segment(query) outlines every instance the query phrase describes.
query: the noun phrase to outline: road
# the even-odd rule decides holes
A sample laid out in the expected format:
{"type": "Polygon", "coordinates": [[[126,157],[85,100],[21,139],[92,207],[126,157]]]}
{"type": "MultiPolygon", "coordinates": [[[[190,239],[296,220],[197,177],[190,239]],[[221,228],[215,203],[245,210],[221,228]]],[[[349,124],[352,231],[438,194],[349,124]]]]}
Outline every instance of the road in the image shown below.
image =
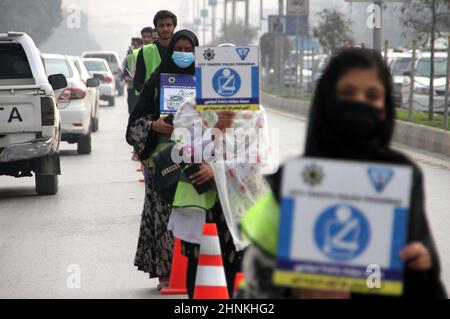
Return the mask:
{"type": "MultiPolygon", "coordinates": [[[[131,148],[124,142],[124,132],[127,120],[126,98],[117,98],[117,107],[101,107],[100,122],[100,131],[93,136],[93,151],[91,155],[79,156],[74,145],[62,143],[62,173],[58,195],[51,197],[39,197],[34,194],[34,179],[0,178],[0,298],[162,298],[155,288],[158,281],[149,279],[147,275],[136,270],[133,264],[144,194],[143,184],[136,182],[141,176],[136,172],[137,164],[131,161],[131,148]],[[69,288],[67,282],[73,274],[74,269],[80,270],[80,288],[69,288]]],[[[450,160],[406,149],[407,153],[419,162],[426,176],[427,205],[430,220],[442,260],[443,277],[450,289],[450,247],[447,243],[450,226],[450,216],[447,212],[450,205],[450,160]]],[[[304,120],[269,110],[269,121],[271,128],[277,128],[280,133],[280,160],[301,153],[305,132],[304,120]]]]}

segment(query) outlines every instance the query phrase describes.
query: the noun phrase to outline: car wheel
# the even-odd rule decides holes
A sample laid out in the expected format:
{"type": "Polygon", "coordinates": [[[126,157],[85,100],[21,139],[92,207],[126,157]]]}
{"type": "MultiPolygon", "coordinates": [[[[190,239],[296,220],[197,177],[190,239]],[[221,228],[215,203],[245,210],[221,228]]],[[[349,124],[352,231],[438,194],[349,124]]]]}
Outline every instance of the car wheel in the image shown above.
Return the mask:
{"type": "Polygon", "coordinates": [[[77,145],[77,149],[78,153],[82,155],[89,154],[91,153],[91,148],[92,150],[91,143],[91,132],[89,132],[89,134],[85,136],[81,136],[78,141],[77,145]]]}
{"type": "Polygon", "coordinates": [[[109,97],[108,101],[108,105],[110,106],[114,106],[115,104],[115,97],[111,96],[113,97],[109,97]]]}
{"type": "Polygon", "coordinates": [[[97,132],[99,128],[99,119],[97,118],[93,118],[91,121],[92,125],[91,123],[91,128],[92,132],[97,132]]]}
{"type": "Polygon", "coordinates": [[[35,188],[38,195],[44,196],[53,195],[57,194],[58,190],[58,175],[35,175],[35,188]]]}

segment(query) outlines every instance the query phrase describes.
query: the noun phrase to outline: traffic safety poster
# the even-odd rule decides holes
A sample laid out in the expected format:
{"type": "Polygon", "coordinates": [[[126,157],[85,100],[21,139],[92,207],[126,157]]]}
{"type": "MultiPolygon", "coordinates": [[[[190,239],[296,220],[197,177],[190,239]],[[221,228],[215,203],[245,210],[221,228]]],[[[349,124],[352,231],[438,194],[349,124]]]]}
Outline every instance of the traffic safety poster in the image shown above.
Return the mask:
{"type": "Polygon", "coordinates": [[[344,161],[336,161],[308,158],[302,158],[289,161],[283,171],[281,214],[277,258],[277,270],[274,276],[274,281],[277,285],[320,290],[342,290],[352,292],[386,295],[401,295],[403,288],[403,274],[404,264],[399,255],[406,243],[412,180],[412,171],[411,167],[344,161]]]}
{"type": "Polygon", "coordinates": [[[207,111],[230,110],[238,111],[247,110],[259,110],[259,94],[260,86],[259,63],[259,46],[253,46],[237,47],[233,46],[225,46],[221,47],[196,47],[196,89],[197,109],[201,111],[207,111]]]}
{"type": "Polygon", "coordinates": [[[187,99],[191,97],[195,97],[195,77],[191,75],[173,74],[161,73],[161,81],[160,85],[161,89],[160,98],[160,113],[164,115],[171,114],[175,114],[179,108],[187,99]]]}

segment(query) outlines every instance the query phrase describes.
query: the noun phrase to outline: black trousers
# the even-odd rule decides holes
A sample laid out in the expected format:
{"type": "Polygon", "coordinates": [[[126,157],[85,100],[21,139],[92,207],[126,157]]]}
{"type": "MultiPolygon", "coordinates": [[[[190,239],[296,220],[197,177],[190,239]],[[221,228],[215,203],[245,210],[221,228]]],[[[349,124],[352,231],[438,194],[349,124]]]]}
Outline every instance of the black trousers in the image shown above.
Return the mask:
{"type": "MultiPolygon", "coordinates": [[[[237,252],[232,237],[227,225],[219,202],[211,211],[206,214],[206,223],[214,223],[217,225],[222,256],[229,295],[232,299],[234,288],[234,283],[236,274],[241,271],[242,265],[242,259],[244,252],[237,252]]],[[[188,263],[186,279],[186,285],[188,292],[189,299],[193,299],[195,288],[195,283],[200,249],[200,245],[182,241],[182,254],[188,258],[188,263]]]]}
{"type": "Polygon", "coordinates": [[[137,94],[136,93],[134,89],[128,89],[127,92],[127,96],[128,112],[130,115],[133,111],[134,107],[137,102],[139,97],[135,95],[137,94]]]}

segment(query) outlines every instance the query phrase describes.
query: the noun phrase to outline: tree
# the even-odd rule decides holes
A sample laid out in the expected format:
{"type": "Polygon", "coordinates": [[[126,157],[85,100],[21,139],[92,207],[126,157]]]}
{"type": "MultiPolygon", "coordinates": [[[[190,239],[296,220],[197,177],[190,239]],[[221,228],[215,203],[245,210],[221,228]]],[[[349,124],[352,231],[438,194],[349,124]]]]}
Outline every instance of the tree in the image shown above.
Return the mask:
{"type": "Polygon", "coordinates": [[[31,36],[37,45],[41,43],[51,35],[53,28],[57,27],[62,20],[62,0],[0,0],[0,7],[1,16],[0,23],[0,31],[3,32],[14,31],[25,32],[31,36]]]}
{"type": "Polygon", "coordinates": [[[425,46],[426,43],[430,43],[431,58],[430,61],[430,76],[429,99],[429,120],[432,120],[434,115],[434,96],[435,54],[435,42],[436,38],[441,36],[441,30],[446,27],[450,26],[450,20],[447,16],[439,14],[439,13],[444,11],[448,4],[448,0],[408,0],[400,7],[401,17],[401,22],[402,26],[411,29],[415,38],[425,46]]]}
{"type": "Polygon", "coordinates": [[[334,53],[340,48],[354,43],[353,34],[351,28],[352,22],[345,18],[344,14],[335,9],[325,9],[318,13],[317,13],[319,20],[318,25],[313,28],[313,35],[318,39],[319,43],[327,55],[332,55],[334,53]]]}
{"type": "Polygon", "coordinates": [[[291,52],[292,48],[291,42],[289,40],[286,36],[276,36],[267,32],[261,36],[260,40],[260,44],[261,56],[263,62],[265,63],[265,57],[268,56],[269,69],[275,68],[276,65],[275,56],[276,58],[275,51],[278,50],[283,53],[282,61],[288,60],[291,52]],[[281,48],[277,48],[275,44],[275,37],[281,37],[281,48]]]}

